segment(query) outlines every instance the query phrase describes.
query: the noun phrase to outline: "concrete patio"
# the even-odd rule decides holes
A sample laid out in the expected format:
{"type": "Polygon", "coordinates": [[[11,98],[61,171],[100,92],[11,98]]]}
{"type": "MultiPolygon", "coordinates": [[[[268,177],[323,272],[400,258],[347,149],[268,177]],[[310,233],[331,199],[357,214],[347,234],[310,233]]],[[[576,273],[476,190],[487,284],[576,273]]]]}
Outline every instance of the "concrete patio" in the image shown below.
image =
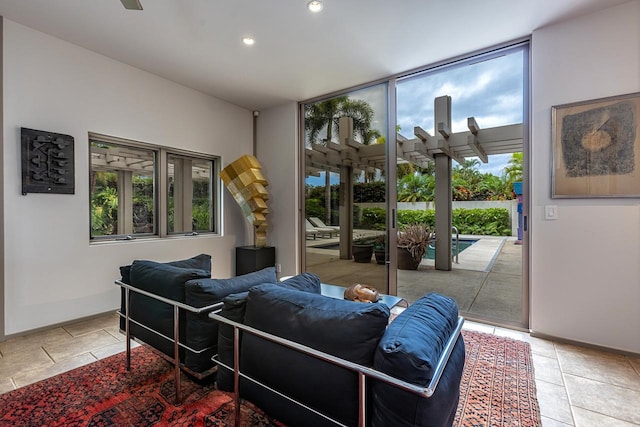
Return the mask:
{"type": "MultiPolygon", "coordinates": [[[[428,292],[437,292],[455,298],[462,313],[468,318],[494,323],[521,327],[522,305],[522,246],[515,243],[514,237],[477,236],[460,236],[460,238],[476,238],[480,240],[459,254],[459,263],[454,262],[452,271],[435,270],[433,260],[423,260],[416,271],[398,270],[398,295],[404,298],[411,303],[428,292]]],[[[336,243],[338,239],[307,240],[306,270],[317,274],[323,282],[346,286],[356,283],[362,283],[374,286],[380,291],[386,292],[386,266],[376,264],[374,259],[369,263],[356,263],[351,260],[340,260],[337,250],[317,247],[332,243],[336,243]]]]}

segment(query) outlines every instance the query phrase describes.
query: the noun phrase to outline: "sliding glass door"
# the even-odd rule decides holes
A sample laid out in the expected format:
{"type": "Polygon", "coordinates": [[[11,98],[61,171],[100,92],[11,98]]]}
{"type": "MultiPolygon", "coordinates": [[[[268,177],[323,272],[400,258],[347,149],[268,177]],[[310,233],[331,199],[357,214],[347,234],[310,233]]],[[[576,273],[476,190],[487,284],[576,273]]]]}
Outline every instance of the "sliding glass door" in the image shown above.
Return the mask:
{"type": "Polygon", "coordinates": [[[304,105],[305,173],[305,270],[318,274],[324,282],[345,286],[360,282],[373,286],[383,293],[388,293],[386,239],[387,208],[386,179],[388,128],[388,84],[381,84],[352,91],[339,96],[310,102],[304,105]]]}
{"type": "Polygon", "coordinates": [[[407,251],[399,248],[396,275],[398,295],[412,301],[429,292],[437,292],[453,297],[467,317],[525,327],[526,317],[523,311],[522,248],[522,230],[517,229],[522,211],[523,148],[527,46],[520,46],[460,61],[452,65],[412,75],[397,82],[398,160],[396,166],[399,246],[403,245],[402,238],[417,247],[416,225],[428,232],[423,233],[425,250],[414,264],[403,262],[407,251]]]}
{"type": "Polygon", "coordinates": [[[521,43],[439,66],[388,78],[385,82],[310,101],[301,105],[304,133],[304,239],[303,270],[318,274],[324,282],[345,286],[361,283],[373,286],[382,292],[400,296],[411,302],[432,291],[453,297],[468,318],[526,327],[528,315],[527,266],[522,264],[527,250],[526,220],[527,206],[526,183],[528,60],[528,43],[521,43]]]}

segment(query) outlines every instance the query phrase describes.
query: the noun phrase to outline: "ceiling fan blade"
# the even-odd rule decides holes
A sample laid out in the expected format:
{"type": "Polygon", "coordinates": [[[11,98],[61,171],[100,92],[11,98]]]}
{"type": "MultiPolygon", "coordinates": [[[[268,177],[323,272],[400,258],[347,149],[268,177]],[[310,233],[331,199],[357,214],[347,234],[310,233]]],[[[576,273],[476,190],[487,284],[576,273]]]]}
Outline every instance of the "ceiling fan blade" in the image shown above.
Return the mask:
{"type": "Polygon", "coordinates": [[[133,10],[143,10],[143,8],[140,2],[140,0],[121,0],[121,2],[126,9],[133,10]]]}

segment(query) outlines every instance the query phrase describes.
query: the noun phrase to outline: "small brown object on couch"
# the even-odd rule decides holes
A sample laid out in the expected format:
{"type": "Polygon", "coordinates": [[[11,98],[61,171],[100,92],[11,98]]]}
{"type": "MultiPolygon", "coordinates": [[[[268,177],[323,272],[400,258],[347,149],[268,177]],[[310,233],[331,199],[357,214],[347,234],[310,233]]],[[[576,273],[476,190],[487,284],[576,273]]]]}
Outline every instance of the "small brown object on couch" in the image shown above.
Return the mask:
{"type": "Polygon", "coordinates": [[[344,299],[353,301],[362,302],[369,302],[367,303],[377,302],[380,298],[379,292],[371,286],[356,283],[350,286],[345,290],[344,295],[344,299]]]}

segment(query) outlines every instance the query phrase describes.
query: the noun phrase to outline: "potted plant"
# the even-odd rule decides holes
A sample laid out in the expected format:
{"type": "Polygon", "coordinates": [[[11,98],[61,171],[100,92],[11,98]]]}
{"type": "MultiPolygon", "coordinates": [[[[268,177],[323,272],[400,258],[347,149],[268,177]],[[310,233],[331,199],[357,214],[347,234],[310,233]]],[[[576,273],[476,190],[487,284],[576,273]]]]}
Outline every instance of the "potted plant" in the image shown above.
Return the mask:
{"type": "Polygon", "coordinates": [[[373,252],[373,237],[369,236],[360,235],[355,237],[352,244],[352,250],[354,261],[360,263],[370,263],[373,252]]]}
{"type": "Polygon", "coordinates": [[[381,265],[385,264],[386,260],[386,235],[382,234],[376,237],[374,241],[373,246],[376,263],[381,265]]]}
{"type": "Polygon", "coordinates": [[[397,246],[398,256],[398,269],[412,270],[416,270],[420,264],[430,242],[433,238],[433,234],[425,225],[420,223],[407,225],[398,232],[397,246]]]}

